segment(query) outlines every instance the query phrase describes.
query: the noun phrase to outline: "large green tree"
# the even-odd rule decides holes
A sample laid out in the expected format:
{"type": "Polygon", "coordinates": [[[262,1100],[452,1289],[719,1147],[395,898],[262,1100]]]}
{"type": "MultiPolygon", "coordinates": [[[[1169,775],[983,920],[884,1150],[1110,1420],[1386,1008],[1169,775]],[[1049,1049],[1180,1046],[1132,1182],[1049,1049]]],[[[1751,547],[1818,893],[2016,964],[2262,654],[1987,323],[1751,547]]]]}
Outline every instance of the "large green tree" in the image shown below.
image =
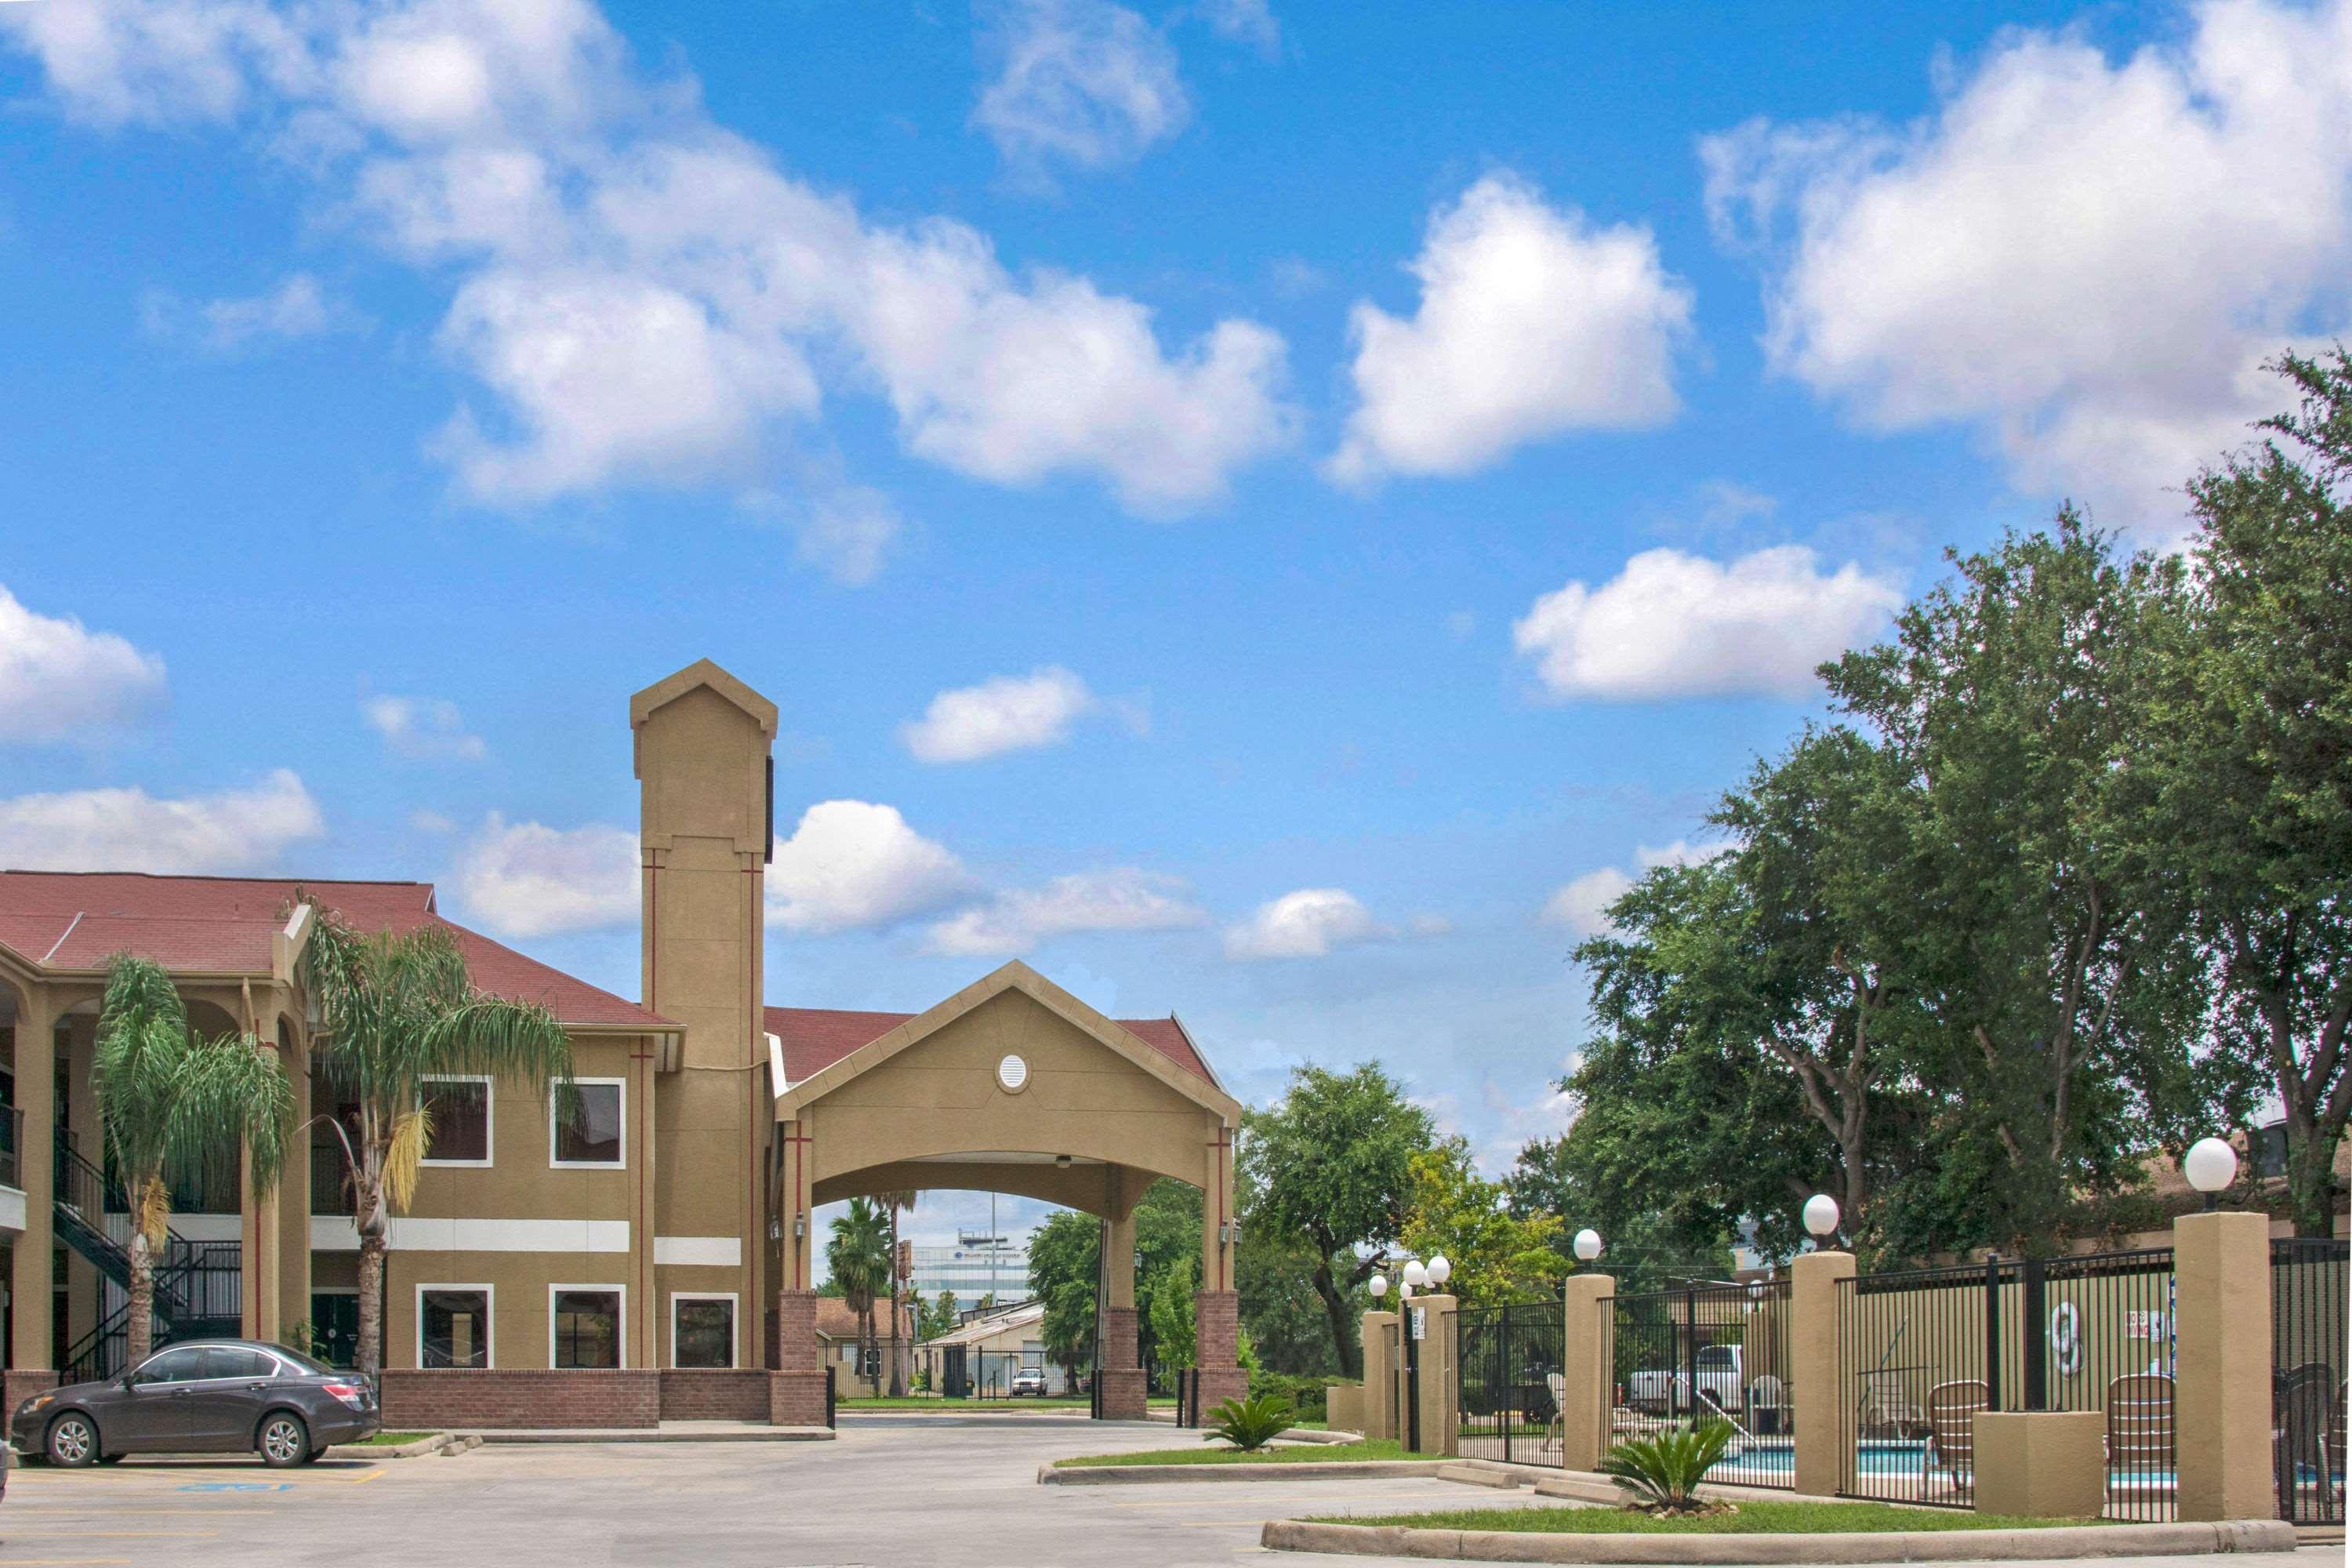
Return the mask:
{"type": "Polygon", "coordinates": [[[557,1114],[570,1114],[574,1100],[572,1050],[561,1024],[545,1005],[490,995],[474,985],[461,948],[448,928],[427,924],[404,932],[356,931],[331,913],[322,913],[303,952],[304,975],[319,1021],[313,1052],[320,1078],[356,1107],[351,1121],[320,1117],[338,1141],[353,1192],[359,1241],[357,1363],[370,1376],[382,1366],[383,1262],[392,1215],[409,1205],[432,1132],[428,1079],[473,1073],[525,1085],[537,1096],[555,1095],[557,1114]]]}
{"type": "Polygon", "coordinates": [[[1455,1136],[1412,1156],[1405,1216],[1398,1237],[1405,1252],[1425,1260],[1442,1254],[1452,1267],[1445,1289],[1465,1305],[1478,1307],[1541,1300],[1550,1297],[1568,1270],[1560,1243],[1565,1223],[1556,1212],[1516,1213],[1507,1203],[1505,1185],[1478,1175],[1465,1141],[1455,1136]]]}
{"type": "MultiPolygon", "coordinates": [[[[1041,1331],[1049,1358],[1072,1372],[1092,1357],[1101,1221],[1092,1215],[1064,1209],[1053,1211],[1032,1235],[1029,1246],[1031,1291],[1046,1308],[1041,1331]]],[[[1153,1308],[1157,1293],[1177,1266],[1188,1258],[1197,1259],[1202,1250],[1201,1192],[1183,1183],[1163,1178],[1146,1189],[1133,1213],[1139,1265],[1133,1262],[1139,1324],[1139,1352],[1148,1364],[1157,1356],[1153,1308]]]]}
{"type": "Polygon", "coordinates": [[[178,1179],[234,1179],[242,1152],[245,1172],[257,1193],[276,1186],[291,1137],[293,1094],[276,1050],[249,1035],[208,1037],[196,1034],[166,973],[152,961],[125,953],[110,959],[100,1005],[91,1074],[104,1131],[130,1204],[127,1355],[132,1365],[145,1359],[152,1348],[155,1260],[166,1235],[172,1182],[178,1179]]]}
{"type": "Polygon", "coordinates": [[[2153,662],[2156,694],[2141,742],[2117,789],[2148,878],[2178,885],[2189,926],[2218,968],[2223,987],[2217,1028],[2226,1054],[2278,1099],[2286,1123],[2288,1197],[2298,1235],[2332,1235],[2337,1184],[2333,1164],[2352,1109],[2345,1037],[2352,1019],[2352,524],[2342,489],[2352,470],[2352,361],[2341,345],[2317,359],[2286,355],[2274,365],[2301,398],[2297,410],[2266,422],[2268,439],[2201,473],[2189,486],[2198,529],[2174,630],[2153,662]]]}
{"type": "Polygon", "coordinates": [[[1366,1063],[1345,1074],[1310,1066],[1296,1070],[1282,1100],[1270,1109],[1245,1113],[1239,1159],[1245,1171],[1244,1191],[1255,1195],[1255,1206],[1243,1215],[1245,1231],[1257,1228],[1304,1245],[1316,1258],[1310,1280],[1323,1306],[1341,1376],[1361,1375],[1357,1324],[1351,1319],[1356,1292],[1376,1268],[1375,1248],[1401,1236],[1413,1155],[1431,1148],[1435,1137],[1432,1121],[1377,1064],[1366,1063]]]}

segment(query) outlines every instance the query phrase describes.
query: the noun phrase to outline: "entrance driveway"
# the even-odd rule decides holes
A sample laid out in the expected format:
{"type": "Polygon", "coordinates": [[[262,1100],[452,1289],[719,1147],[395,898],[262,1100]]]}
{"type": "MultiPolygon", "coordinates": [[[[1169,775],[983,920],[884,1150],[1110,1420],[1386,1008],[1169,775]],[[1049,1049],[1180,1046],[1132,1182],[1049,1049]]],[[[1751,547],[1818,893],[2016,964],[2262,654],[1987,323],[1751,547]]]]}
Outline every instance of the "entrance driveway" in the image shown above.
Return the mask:
{"type": "MultiPolygon", "coordinates": [[[[136,1461],[93,1472],[18,1468],[0,1506],[0,1568],[26,1563],[214,1568],[315,1564],[321,1568],[587,1568],[607,1564],[908,1565],[945,1568],[1133,1568],[1277,1561],[1305,1567],[1386,1559],[1273,1556],[1256,1547],[1259,1522],[1278,1514],[1499,1503],[1515,1496],[1424,1480],[1044,1488],[1034,1483],[1037,1466],[1058,1455],[1185,1446],[1195,1436],[1165,1426],[1108,1425],[1062,1415],[897,1416],[845,1415],[836,1443],[482,1447],[457,1458],[375,1462],[339,1457],[289,1474],[246,1461],[136,1461]]],[[[2341,1547],[2271,1558],[2231,1559],[2235,1568],[2316,1568],[2343,1562],[2341,1547]]]]}

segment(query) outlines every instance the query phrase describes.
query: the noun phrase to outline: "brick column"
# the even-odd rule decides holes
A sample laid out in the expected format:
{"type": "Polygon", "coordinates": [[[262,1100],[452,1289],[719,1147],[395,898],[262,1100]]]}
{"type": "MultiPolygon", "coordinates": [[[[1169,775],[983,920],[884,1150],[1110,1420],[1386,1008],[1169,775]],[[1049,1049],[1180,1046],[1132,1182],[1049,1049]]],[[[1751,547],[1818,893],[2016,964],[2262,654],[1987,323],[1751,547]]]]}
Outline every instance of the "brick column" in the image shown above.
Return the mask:
{"type": "Polygon", "coordinates": [[[825,1374],[815,1334],[817,1293],[809,1289],[786,1289],[778,1298],[778,1369],[769,1373],[770,1419],[772,1425],[790,1426],[822,1426],[825,1420],[825,1374]]]}
{"type": "Polygon", "coordinates": [[[1133,1306],[1104,1308],[1102,1331],[1104,1363],[1096,1373],[1102,1390],[1101,1411],[1104,1419],[1141,1420],[1146,1416],[1148,1394],[1145,1373],[1139,1362],[1138,1315],[1133,1306]]]}
{"type": "Polygon", "coordinates": [[[1395,1439],[1399,1434],[1391,1342],[1398,1320],[1397,1314],[1385,1311],[1366,1311],[1361,1320],[1362,1374],[1362,1435],[1368,1439],[1395,1439]]]}
{"type": "Polygon", "coordinates": [[[2174,1223],[2174,1250],[2178,1346],[2173,1426],[2178,1447],[2178,1511],[2183,1521],[2267,1520],[2275,1514],[2272,1444],[2273,1328],[2267,1216],[2260,1214],[2215,1212],[2184,1215],[2174,1223]]]}
{"type": "Polygon", "coordinates": [[[1846,1458],[1843,1414],[1848,1407],[1840,1363],[1838,1327],[1839,1281],[1853,1279],[1857,1264],[1851,1252],[1819,1251],[1801,1255],[1793,1261],[1790,1294],[1790,1371],[1789,1393],[1794,1426],[1794,1485],[1799,1494],[1823,1497],[1834,1496],[1844,1478],[1846,1458]]]}
{"type": "Polygon", "coordinates": [[[35,986],[27,995],[20,990],[15,1030],[15,1090],[21,1119],[18,1180],[26,1200],[26,1228],[13,1242],[11,1288],[13,1328],[5,1390],[10,1411],[21,1398],[57,1385],[53,1341],[53,1215],[55,1163],[54,1021],[48,999],[35,986]]]}
{"type": "Polygon", "coordinates": [[[1564,1468],[1572,1471],[1592,1471],[1610,1445],[1609,1425],[1614,1405],[1613,1324],[1615,1281],[1612,1276],[1588,1271],[1566,1280],[1563,1368],[1564,1399],[1561,1412],[1564,1468]]]}
{"type": "Polygon", "coordinates": [[[1248,1376],[1238,1362],[1238,1291],[1204,1289],[1196,1294],[1196,1359],[1202,1379],[1200,1405],[1204,1414],[1224,1400],[1246,1398],[1248,1376]]]}

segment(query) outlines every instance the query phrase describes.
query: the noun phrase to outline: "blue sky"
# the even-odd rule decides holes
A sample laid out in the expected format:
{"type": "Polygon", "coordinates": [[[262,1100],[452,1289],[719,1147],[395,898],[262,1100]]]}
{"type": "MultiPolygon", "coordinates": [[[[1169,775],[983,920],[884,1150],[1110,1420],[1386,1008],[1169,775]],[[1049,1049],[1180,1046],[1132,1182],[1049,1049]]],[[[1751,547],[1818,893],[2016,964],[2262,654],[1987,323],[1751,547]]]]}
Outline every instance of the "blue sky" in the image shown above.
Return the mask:
{"type": "Polygon", "coordinates": [[[1111,1012],[1183,1015],[1240,1093],[1263,1100],[1297,1062],[1382,1059],[1496,1165],[1567,1114],[1549,1088],[1584,1034],[1583,980],[1565,955],[1625,876],[1696,852],[1708,802],[1820,707],[1810,665],[1875,634],[1939,556],[2043,518],[2063,495],[2151,545],[2178,537],[2179,479],[2270,407],[2261,358],[2344,327],[2352,223],[2352,13],[2337,5],[1801,7],[1034,1],[669,6],[584,1],[0,0],[0,862],[436,879],[449,911],[626,995],[637,990],[625,696],[692,658],[715,657],[779,701],[780,873],[771,880],[771,1000],[919,1009],[1015,952],[1111,1012]]]}

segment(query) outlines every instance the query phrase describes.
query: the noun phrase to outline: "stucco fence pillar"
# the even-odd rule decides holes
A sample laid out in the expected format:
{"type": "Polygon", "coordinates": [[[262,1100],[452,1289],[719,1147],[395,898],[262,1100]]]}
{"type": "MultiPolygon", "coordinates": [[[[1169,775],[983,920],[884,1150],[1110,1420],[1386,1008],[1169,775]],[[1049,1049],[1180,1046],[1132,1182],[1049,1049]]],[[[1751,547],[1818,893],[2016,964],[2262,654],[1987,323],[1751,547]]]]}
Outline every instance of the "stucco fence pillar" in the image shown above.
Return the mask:
{"type": "Polygon", "coordinates": [[[1850,1407],[1839,1348],[1840,1283],[1854,1279],[1858,1266],[1851,1252],[1819,1251],[1801,1255],[1792,1263],[1790,1310],[1790,1396],[1794,1434],[1794,1489],[1800,1494],[1824,1497],[1835,1495],[1847,1479],[1848,1458],[1843,1414],[1850,1407]]]}
{"type": "Polygon", "coordinates": [[[1606,1274],[1582,1273],[1565,1281],[1563,1355],[1562,1464],[1569,1470],[1592,1472],[1611,1444],[1609,1427],[1614,1405],[1613,1323],[1616,1280],[1606,1274]]]}
{"type": "Polygon", "coordinates": [[[2182,1521],[2219,1521],[2273,1517],[2277,1508],[2273,1468],[2273,1311],[2268,1218],[2260,1213],[2214,1213],[2185,1215],[2174,1223],[2177,1352],[2173,1426],[2177,1448],[2177,1514],[2182,1521]]]}
{"type": "Polygon", "coordinates": [[[1393,1348],[1398,1321],[1397,1313],[1369,1310],[1361,1315],[1361,1358],[1362,1373],[1358,1428],[1367,1439],[1394,1439],[1399,1436],[1393,1363],[1393,1348]]]}
{"type": "Polygon", "coordinates": [[[1399,1393],[1399,1440],[1411,1446],[1415,1436],[1409,1418],[1417,1399],[1419,1423],[1417,1453],[1444,1456],[1458,1455],[1458,1357],[1456,1352],[1457,1300],[1450,1295],[1415,1295],[1402,1309],[1396,1383],[1399,1393]]]}

